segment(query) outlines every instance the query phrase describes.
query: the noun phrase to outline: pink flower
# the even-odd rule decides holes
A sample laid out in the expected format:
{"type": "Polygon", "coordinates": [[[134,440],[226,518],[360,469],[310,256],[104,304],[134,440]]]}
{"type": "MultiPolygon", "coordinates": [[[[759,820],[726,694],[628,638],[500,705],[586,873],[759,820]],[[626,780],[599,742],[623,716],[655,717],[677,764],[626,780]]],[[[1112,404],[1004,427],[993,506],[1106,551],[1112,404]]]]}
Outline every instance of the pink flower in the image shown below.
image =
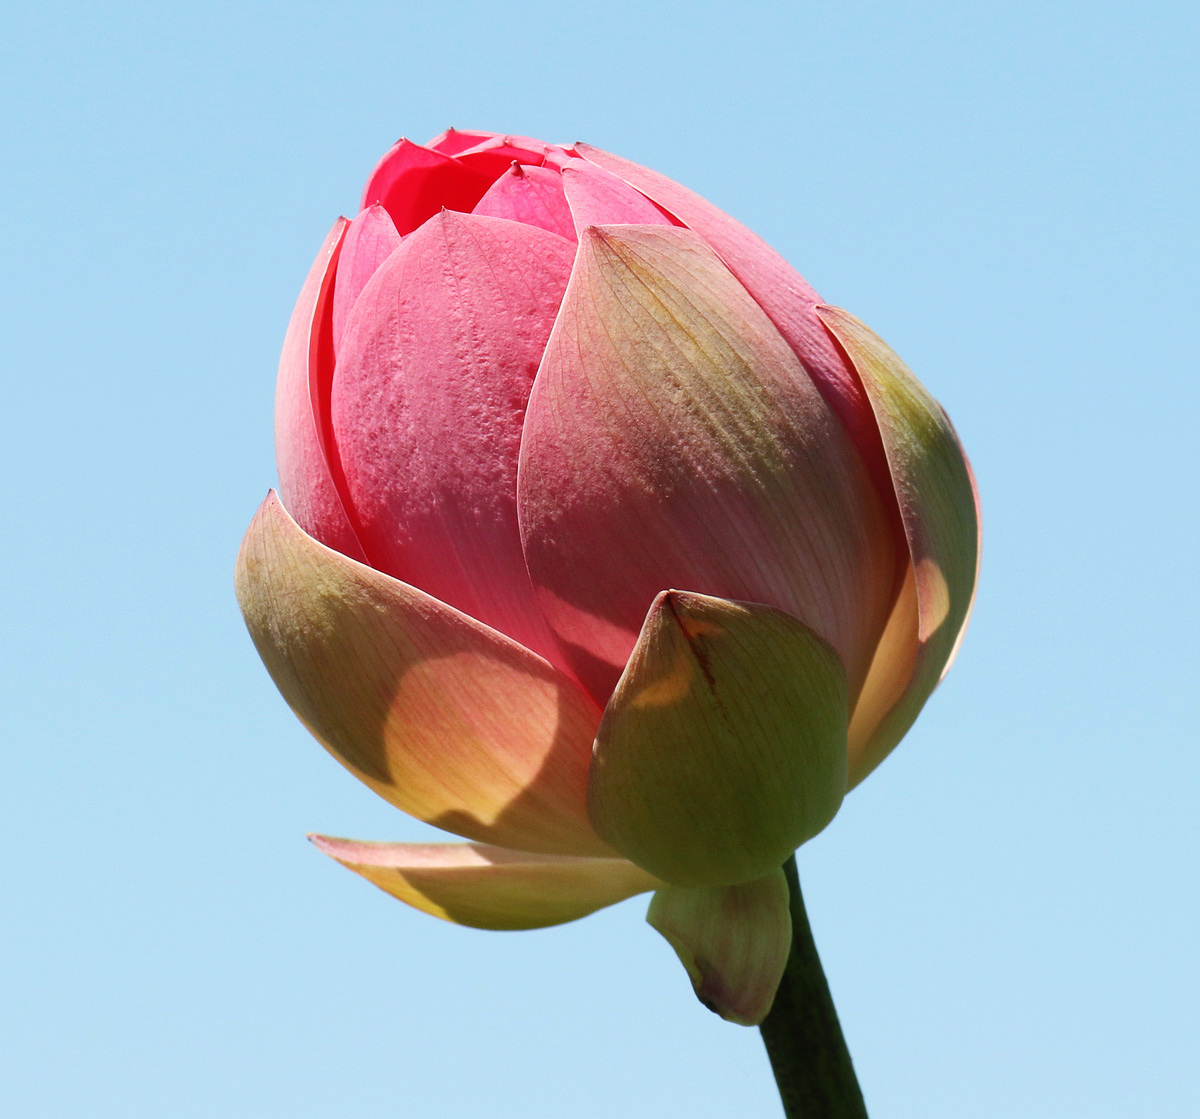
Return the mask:
{"type": "Polygon", "coordinates": [[[450,131],[425,146],[399,141],[371,174],[357,218],[335,222],[306,281],[283,344],[276,412],[281,497],[267,496],[238,557],[238,592],[252,636],[281,693],[321,743],[362,781],[405,812],[467,838],[468,844],[377,844],[316,837],[317,846],[392,894],[429,913],[482,928],[526,928],[569,920],[642,891],[657,890],[650,918],[680,952],[703,999],[733,1021],[759,1021],[769,1008],[791,937],[781,863],[834,816],[847,789],[863,779],[901,739],[950,662],[968,613],[976,575],[977,517],[970,472],[946,415],[878,337],[845,312],[825,305],[788,264],[748,230],[698,196],[650,170],[587,146],[561,147],[519,137],[450,131]]]}

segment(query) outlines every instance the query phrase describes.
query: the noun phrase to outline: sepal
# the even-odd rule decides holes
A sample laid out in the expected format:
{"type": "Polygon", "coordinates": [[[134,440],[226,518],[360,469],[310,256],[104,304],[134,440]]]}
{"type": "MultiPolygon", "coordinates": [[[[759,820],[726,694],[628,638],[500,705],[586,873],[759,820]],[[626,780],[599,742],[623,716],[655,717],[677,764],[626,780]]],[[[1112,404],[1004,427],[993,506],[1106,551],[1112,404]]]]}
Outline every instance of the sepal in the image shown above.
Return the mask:
{"type": "Polygon", "coordinates": [[[659,595],[650,609],[633,653],[600,722],[589,783],[589,810],[596,831],[623,855],[668,883],[693,886],[719,886],[755,880],[773,870],[834,817],[846,788],[847,684],[843,665],[833,649],[798,619],[771,607],[670,590],[659,595]]]}
{"type": "Polygon", "coordinates": [[[760,1024],[770,1010],[788,960],[792,935],[788,888],[782,868],[750,883],[714,888],[662,888],[653,895],[646,920],[671,944],[687,971],[698,999],[708,1008],[730,1022],[751,1026],[760,1024]]]}

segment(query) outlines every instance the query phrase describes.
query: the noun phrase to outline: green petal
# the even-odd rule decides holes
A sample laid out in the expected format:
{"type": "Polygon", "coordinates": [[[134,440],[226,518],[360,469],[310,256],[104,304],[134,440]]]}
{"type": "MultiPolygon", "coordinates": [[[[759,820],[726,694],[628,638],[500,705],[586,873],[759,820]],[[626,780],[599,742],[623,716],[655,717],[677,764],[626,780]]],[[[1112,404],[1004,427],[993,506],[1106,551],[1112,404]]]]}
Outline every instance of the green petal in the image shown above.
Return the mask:
{"type": "Polygon", "coordinates": [[[878,424],[910,550],[909,575],[863,689],[851,728],[850,782],[855,785],[874,769],[901,739],[948,668],[967,621],[975,589],[979,554],[979,522],[976,492],[969,467],[952,425],[938,404],[891,349],[864,324],[840,308],[819,307],[818,314],[851,360],[864,386],[878,424]]]}
{"type": "Polygon", "coordinates": [[[719,886],[755,880],[778,868],[793,851],[833,819],[846,787],[847,687],[844,667],[834,650],[798,619],[771,607],[670,590],[658,596],[648,614],[634,650],[600,723],[589,784],[589,810],[598,834],[628,858],[667,883],[690,886],[719,886]]]}
{"type": "Polygon", "coordinates": [[[784,872],[778,868],[770,874],[750,883],[716,888],[662,888],[653,895],[646,920],[670,942],[687,971],[698,999],[709,1009],[729,1021],[743,1025],[759,1025],[770,1010],[787,963],[792,935],[788,888],[784,872]]]}
{"type": "Polygon", "coordinates": [[[544,927],[571,921],[659,885],[653,878],[623,859],[540,855],[480,844],[416,844],[363,842],[315,835],[310,837],[318,848],[391,895],[424,912],[459,925],[495,930],[514,930],[544,927]]]}

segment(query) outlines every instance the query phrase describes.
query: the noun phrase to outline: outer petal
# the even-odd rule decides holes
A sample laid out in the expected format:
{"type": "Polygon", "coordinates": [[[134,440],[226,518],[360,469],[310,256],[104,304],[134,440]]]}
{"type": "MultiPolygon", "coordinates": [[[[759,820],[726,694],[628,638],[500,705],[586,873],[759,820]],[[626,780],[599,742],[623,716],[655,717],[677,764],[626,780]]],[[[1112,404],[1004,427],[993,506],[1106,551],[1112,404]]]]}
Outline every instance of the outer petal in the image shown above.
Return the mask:
{"type": "Polygon", "coordinates": [[[400,243],[401,239],[385,209],[377,204],[364,210],[354,219],[346,233],[337,269],[337,277],[333,297],[332,325],[335,348],[339,346],[351,310],[360,293],[376,270],[400,243]]]}
{"type": "Polygon", "coordinates": [[[814,309],[821,299],[792,266],[750,230],[705,199],[663,175],[589,145],[577,144],[574,149],[586,160],[611,171],[702,237],[721,257],[775,324],[834,408],[870,468],[875,481],[887,492],[886,469],[865,397],[852,371],[824,331],[814,309]]]}
{"type": "Polygon", "coordinates": [[[803,620],[839,651],[856,695],[895,594],[896,540],[886,510],[843,430],[774,327],[716,256],[691,231],[671,227],[620,226],[588,229],[528,405],[517,493],[526,558],[546,612],[591,692],[603,703],[628,655],[650,600],[665,587],[680,586],[712,595],[778,606],[803,620]]]}
{"type": "Polygon", "coordinates": [[[846,744],[849,707],[844,670],[836,652],[797,619],[770,607],[671,591],[658,597],[648,615],[635,650],[606,709],[596,739],[589,791],[590,813],[597,832],[625,856],[666,882],[686,886],[718,886],[751,881],[777,870],[796,848],[823,829],[838,811],[846,786],[846,744]]]}
{"type": "Polygon", "coordinates": [[[514,163],[508,171],[496,180],[474,209],[473,214],[507,219],[542,228],[572,241],[576,240],[576,232],[563,187],[562,177],[557,171],[540,167],[525,167],[514,163]]]}
{"type": "Polygon", "coordinates": [[[407,238],[362,292],[343,343],[333,397],[333,419],[349,495],[355,506],[363,545],[372,565],[412,584],[553,659],[560,655],[535,598],[522,553],[516,510],[516,474],[526,400],[571,269],[575,251],[569,242],[543,230],[501,219],[444,212],[407,238]]]}
{"type": "Polygon", "coordinates": [[[669,941],[686,968],[700,1002],[723,1018],[741,1025],[759,1025],[770,1010],[788,959],[792,934],[788,888],[782,868],[760,879],[740,885],[708,889],[664,888],[654,893],[647,916],[648,922],[669,941]]]}
{"type": "Polygon", "coordinates": [[[237,564],[237,591],[248,627],[272,678],[297,715],[331,753],[378,794],[413,816],[473,839],[526,850],[576,854],[613,854],[593,834],[586,815],[586,773],[598,713],[576,685],[535,654],[418,590],[327,549],[303,532],[271,494],[249,528],[237,564]]]}
{"type": "Polygon", "coordinates": [[[888,459],[911,556],[910,579],[872,674],[896,673],[891,658],[913,665],[897,701],[874,723],[856,717],[851,742],[851,781],[855,784],[868,774],[905,734],[947,668],[967,620],[975,589],[979,551],[979,521],[973,478],[957,438],[943,410],[885,343],[857,319],[840,308],[820,307],[819,315],[855,366],[874,409],[888,459]]]}
{"type": "Polygon", "coordinates": [[[489,187],[494,175],[467,165],[448,155],[401,139],[385,155],[372,173],[365,187],[361,205],[362,210],[375,203],[383,205],[392,218],[398,232],[405,236],[443,208],[469,213],[489,187]]]}
{"type": "Polygon", "coordinates": [[[356,559],[364,558],[334,477],[338,466],[328,422],[328,401],[334,366],[331,320],[333,281],[348,221],[340,217],[328,234],[306,280],[288,326],[279,365],[275,414],[277,462],[283,496],[305,530],[327,545],[356,559]]]}
{"type": "Polygon", "coordinates": [[[644,872],[622,859],[542,855],[477,844],[413,844],[369,843],[312,835],[316,847],[390,894],[426,913],[461,925],[494,930],[528,929],[562,924],[656,887],[657,882],[644,872]]]}

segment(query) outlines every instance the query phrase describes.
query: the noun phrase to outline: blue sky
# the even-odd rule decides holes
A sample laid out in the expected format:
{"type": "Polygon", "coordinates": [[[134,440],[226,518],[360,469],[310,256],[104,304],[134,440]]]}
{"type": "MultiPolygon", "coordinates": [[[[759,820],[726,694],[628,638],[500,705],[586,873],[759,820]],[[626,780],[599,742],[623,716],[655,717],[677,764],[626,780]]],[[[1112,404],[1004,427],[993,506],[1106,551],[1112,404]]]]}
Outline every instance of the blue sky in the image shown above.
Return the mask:
{"type": "Polygon", "coordinates": [[[0,1108],[18,1116],[280,1117],[773,1115],[779,1112],[759,1037],[705,1013],[638,899],[574,925],[526,935],[465,931],[412,913],[313,852],[306,831],[398,840],[425,837],[330,761],[284,707],[254,655],[232,596],[231,569],[240,534],[274,477],[271,414],[277,352],[300,281],[332,217],[353,211],[365,173],[398,134],[424,140],[451,125],[594,143],[655,167],[707,195],[769,239],[826,296],[874,325],[946,405],[976,466],[985,514],[985,557],[978,608],[959,662],[904,744],[799,856],[811,917],[872,1113],[902,1119],[1181,1115],[1196,1111],[1196,808],[1195,205],[1194,12],[1178,3],[766,3],[745,15],[719,4],[358,4],[68,4],[51,2],[10,13],[0,54],[7,266],[1,303],[8,356],[3,584],[10,637],[0,782],[5,840],[0,1108]]]}

